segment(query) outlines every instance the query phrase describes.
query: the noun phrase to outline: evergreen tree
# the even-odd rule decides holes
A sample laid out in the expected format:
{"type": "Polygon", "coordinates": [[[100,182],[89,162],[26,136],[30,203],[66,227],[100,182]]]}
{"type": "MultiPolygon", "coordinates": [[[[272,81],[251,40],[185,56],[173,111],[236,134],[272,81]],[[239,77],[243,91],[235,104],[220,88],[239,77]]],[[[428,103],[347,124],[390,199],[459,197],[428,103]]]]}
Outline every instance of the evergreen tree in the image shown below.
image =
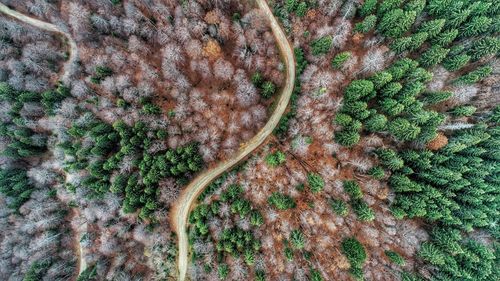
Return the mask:
{"type": "Polygon", "coordinates": [[[354,30],[357,32],[363,33],[367,33],[374,29],[376,25],[377,20],[377,16],[375,15],[370,15],[366,17],[362,22],[356,23],[354,30]]]}
{"type": "Polygon", "coordinates": [[[325,184],[323,178],[318,174],[314,173],[310,172],[312,173],[308,173],[307,178],[308,183],[310,188],[313,193],[317,193],[323,190],[325,184]]]}
{"type": "Polygon", "coordinates": [[[441,33],[441,31],[443,28],[446,21],[445,19],[436,19],[434,20],[433,20],[422,23],[418,29],[419,32],[425,32],[428,34],[428,38],[430,39],[434,38],[441,33]]]}
{"type": "Polygon", "coordinates": [[[414,22],[416,17],[416,11],[404,11],[401,9],[394,9],[384,14],[377,27],[379,32],[385,36],[395,38],[399,37],[409,30],[409,29],[414,22]]]}
{"type": "Polygon", "coordinates": [[[461,54],[459,55],[453,56],[449,56],[443,61],[443,65],[447,70],[452,72],[460,69],[466,65],[467,65],[470,59],[470,56],[466,54],[461,54]]]}
{"type": "Polygon", "coordinates": [[[426,67],[430,67],[440,63],[447,55],[450,49],[446,49],[438,45],[433,45],[435,46],[432,46],[423,53],[418,60],[421,66],[426,67]]]}
{"type": "Polygon", "coordinates": [[[377,0],[366,0],[361,6],[358,10],[359,14],[361,17],[365,17],[375,12],[377,4],[377,0]]]}

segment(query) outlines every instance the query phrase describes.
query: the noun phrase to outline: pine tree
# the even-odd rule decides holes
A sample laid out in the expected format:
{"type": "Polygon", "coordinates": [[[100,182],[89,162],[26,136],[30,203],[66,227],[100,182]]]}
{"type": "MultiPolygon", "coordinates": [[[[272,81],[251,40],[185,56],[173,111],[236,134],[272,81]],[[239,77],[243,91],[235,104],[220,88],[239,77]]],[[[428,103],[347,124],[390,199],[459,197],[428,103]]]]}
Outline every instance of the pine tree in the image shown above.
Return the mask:
{"type": "Polygon", "coordinates": [[[350,147],[358,143],[360,139],[360,135],[357,131],[345,130],[340,130],[342,131],[335,132],[335,141],[341,145],[343,146],[350,147]]]}
{"type": "Polygon", "coordinates": [[[336,69],[340,69],[343,65],[351,56],[350,52],[341,52],[334,57],[331,62],[332,67],[336,69]]]}
{"type": "Polygon", "coordinates": [[[375,15],[370,15],[366,17],[362,22],[356,23],[354,30],[357,32],[363,33],[367,33],[374,29],[376,25],[377,20],[377,16],[375,15]]]}
{"type": "Polygon", "coordinates": [[[457,117],[472,116],[476,111],[476,107],[472,106],[468,106],[466,105],[464,106],[458,106],[452,109],[450,112],[453,116],[457,117]]]}
{"type": "Polygon", "coordinates": [[[422,23],[418,29],[418,32],[425,32],[428,34],[428,38],[430,39],[434,38],[441,33],[441,31],[443,28],[446,21],[445,19],[436,19],[434,20],[433,20],[422,23]]]}
{"type": "Polygon", "coordinates": [[[372,82],[368,80],[353,80],[347,87],[345,91],[344,98],[344,100],[349,101],[354,101],[358,100],[363,97],[367,96],[372,93],[373,89],[374,91],[374,86],[372,82]]]}
{"type": "Polygon", "coordinates": [[[403,257],[396,252],[389,250],[387,250],[384,252],[385,254],[391,262],[397,265],[401,266],[405,266],[406,262],[403,257]]]}
{"type": "Polygon", "coordinates": [[[451,29],[442,32],[434,37],[431,41],[431,44],[435,45],[439,45],[443,47],[445,47],[454,41],[457,37],[459,32],[458,29],[451,29]]]}
{"type": "Polygon", "coordinates": [[[290,241],[292,245],[294,248],[299,250],[304,248],[305,244],[305,238],[303,234],[298,230],[293,230],[290,235],[290,241]]]}
{"type": "Polygon", "coordinates": [[[330,201],[330,205],[334,213],[340,216],[344,217],[348,214],[348,210],[347,205],[343,200],[339,199],[333,199],[330,201]]]}
{"type": "Polygon", "coordinates": [[[412,43],[412,38],[410,37],[403,37],[395,39],[391,44],[389,48],[397,54],[403,53],[403,52],[408,50],[410,47],[412,43]]]}
{"type": "Polygon", "coordinates": [[[479,35],[486,32],[490,27],[492,23],[492,19],[488,17],[484,16],[478,16],[472,18],[466,23],[461,27],[459,37],[463,38],[464,37],[470,37],[474,36],[479,35]]]}
{"type": "Polygon", "coordinates": [[[377,0],[366,0],[358,10],[359,14],[361,17],[365,17],[375,12],[377,4],[377,0]]]}
{"type": "Polygon", "coordinates": [[[404,11],[400,9],[394,9],[384,14],[381,20],[378,25],[378,31],[385,36],[395,38],[399,37],[409,30],[409,29],[414,22],[416,17],[416,11],[404,11]]]}
{"type": "Polygon", "coordinates": [[[307,178],[308,183],[310,188],[313,193],[317,193],[323,190],[325,184],[323,178],[318,174],[314,173],[310,172],[312,173],[308,173],[307,178]]]}
{"type": "Polygon", "coordinates": [[[387,122],[387,118],[384,115],[380,114],[374,114],[365,121],[365,129],[369,131],[370,132],[378,132],[383,131],[386,127],[387,122]]]}
{"type": "Polygon", "coordinates": [[[351,199],[361,199],[363,195],[361,189],[359,185],[356,181],[352,180],[347,180],[343,181],[343,188],[345,192],[349,195],[351,199]]]}
{"type": "Polygon", "coordinates": [[[443,62],[443,66],[449,71],[456,71],[460,69],[469,63],[470,57],[469,55],[465,54],[459,54],[461,55],[452,56],[448,56],[443,62]]]}
{"type": "Polygon", "coordinates": [[[369,78],[369,79],[373,84],[375,89],[379,89],[386,85],[388,83],[392,81],[392,76],[389,72],[385,71],[379,71],[369,78]]]}
{"type": "Polygon", "coordinates": [[[471,57],[472,61],[476,61],[485,56],[486,56],[497,53],[500,49],[500,38],[496,37],[484,37],[484,38],[477,40],[472,43],[472,47],[468,50],[468,53],[471,57]]]}
{"type": "Polygon", "coordinates": [[[423,53],[418,60],[421,66],[426,67],[430,67],[440,63],[447,55],[450,49],[446,49],[438,45],[433,45],[435,46],[432,46],[423,53]]]}

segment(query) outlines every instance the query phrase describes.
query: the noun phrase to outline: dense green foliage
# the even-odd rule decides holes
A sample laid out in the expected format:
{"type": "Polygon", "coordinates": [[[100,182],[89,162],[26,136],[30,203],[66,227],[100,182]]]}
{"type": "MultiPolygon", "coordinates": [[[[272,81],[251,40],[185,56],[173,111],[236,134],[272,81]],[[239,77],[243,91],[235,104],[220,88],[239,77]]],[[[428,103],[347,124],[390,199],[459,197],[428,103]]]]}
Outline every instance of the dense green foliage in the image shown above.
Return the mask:
{"type": "Polygon", "coordinates": [[[270,166],[272,167],[276,167],[282,164],[286,161],[286,156],[283,152],[278,150],[276,152],[268,154],[265,158],[266,163],[270,166]]]}
{"type": "Polygon", "coordinates": [[[34,190],[34,187],[31,183],[27,175],[25,170],[19,169],[6,169],[0,171],[0,192],[5,195],[12,199],[7,202],[8,207],[15,210],[18,210],[20,206],[30,198],[31,194],[34,190]]]}
{"type": "Polygon", "coordinates": [[[391,262],[395,264],[400,266],[404,266],[406,263],[406,262],[402,256],[396,252],[389,250],[387,250],[384,252],[385,254],[391,262]]]}
{"type": "Polygon", "coordinates": [[[159,192],[157,186],[161,178],[172,177],[182,181],[186,180],[190,174],[198,172],[202,165],[202,161],[195,143],[175,149],[169,149],[153,154],[146,152],[153,140],[162,134],[149,134],[149,130],[144,123],[138,122],[132,128],[121,121],[115,122],[112,126],[96,119],[92,115],[87,115],[78,122],[74,122],[68,132],[72,136],[72,140],[60,144],[69,160],[65,162],[65,170],[69,171],[88,170],[90,175],[81,183],[85,187],[89,188],[97,195],[110,191],[116,193],[122,193],[126,196],[123,205],[123,210],[129,213],[140,209],[139,218],[144,219],[153,219],[153,212],[158,208],[156,198],[159,192]],[[132,173],[120,173],[115,176],[111,175],[118,170],[125,157],[133,157],[137,159],[133,162],[132,173]]]}
{"type": "Polygon", "coordinates": [[[313,193],[317,193],[323,190],[325,184],[323,179],[319,174],[313,173],[308,173],[307,178],[307,182],[308,180],[309,187],[313,193]]]}
{"type": "Polygon", "coordinates": [[[350,272],[356,280],[362,280],[362,269],[361,271],[362,266],[367,259],[367,255],[364,247],[355,237],[349,237],[351,238],[346,238],[342,241],[341,246],[342,253],[345,255],[351,265],[350,272]]]}
{"type": "Polygon", "coordinates": [[[268,203],[279,210],[285,210],[293,208],[295,208],[296,204],[294,200],[291,197],[281,193],[277,192],[273,192],[271,196],[268,199],[268,203]]]}
{"type": "Polygon", "coordinates": [[[332,45],[333,40],[331,36],[325,36],[312,41],[310,46],[311,48],[312,54],[316,56],[328,53],[332,45]]]}

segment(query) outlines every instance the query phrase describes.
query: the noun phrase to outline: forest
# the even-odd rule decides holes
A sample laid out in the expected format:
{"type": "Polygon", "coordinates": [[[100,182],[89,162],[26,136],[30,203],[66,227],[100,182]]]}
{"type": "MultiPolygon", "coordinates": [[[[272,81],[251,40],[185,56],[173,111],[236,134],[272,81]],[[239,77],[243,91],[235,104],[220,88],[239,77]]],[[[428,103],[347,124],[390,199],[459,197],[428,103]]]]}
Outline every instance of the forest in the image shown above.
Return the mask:
{"type": "Polygon", "coordinates": [[[0,168],[0,279],[9,281],[118,280],[221,280],[292,281],[365,280],[439,281],[454,280],[487,281],[500,279],[500,70],[500,1],[486,0],[116,0],[108,1],[0,0],[0,168]],[[286,109],[257,149],[246,149],[270,124],[283,100],[287,101],[286,109]],[[204,182],[188,205],[184,199],[210,173],[218,173],[214,180],[204,182]],[[185,233],[180,231],[178,213],[186,209],[185,233]],[[244,152],[248,153],[228,169],[218,169],[244,152]],[[182,237],[187,237],[187,254],[182,251],[182,237]],[[294,61],[285,59],[288,48],[294,61]],[[293,78],[287,71],[293,66],[293,78]]]}

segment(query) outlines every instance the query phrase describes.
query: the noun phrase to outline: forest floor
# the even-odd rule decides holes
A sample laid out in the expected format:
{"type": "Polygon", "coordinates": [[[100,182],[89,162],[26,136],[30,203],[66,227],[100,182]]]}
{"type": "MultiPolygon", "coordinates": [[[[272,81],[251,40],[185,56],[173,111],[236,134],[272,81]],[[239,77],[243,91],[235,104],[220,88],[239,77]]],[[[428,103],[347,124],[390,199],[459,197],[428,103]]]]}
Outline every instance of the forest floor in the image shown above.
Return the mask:
{"type": "Polygon", "coordinates": [[[0,3],[0,12],[10,16],[16,19],[25,23],[47,31],[57,33],[62,35],[66,38],[70,48],[69,53],[69,57],[68,61],[64,64],[64,70],[60,80],[66,81],[70,77],[73,68],[72,66],[77,63],[78,57],[78,51],[77,44],[69,33],[63,30],[59,27],[53,24],[46,22],[30,17],[11,9],[4,4],[0,3]]]}
{"type": "Polygon", "coordinates": [[[286,80],[284,86],[282,87],[279,99],[276,104],[276,108],[266,124],[251,140],[241,145],[239,150],[235,155],[219,164],[212,169],[206,171],[195,178],[183,191],[173,208],[173,212],[171,217],[173,230],[177,233],[178,239],[178,259],[179,281],[185,280],[188,264],[188,240],[186,228],[189,213],[192,209],[197,198],[202,191],[215,179],[223,173],[233,167],[245,158],[262,144],[273,131],[278,124],[287,107],[294,88],[295,80],[295,61],[292,48],[286,36],[265,0],[257,0],[256,3],[270,23],[273,34],[276,39],[286,67],[286,80]]]}

